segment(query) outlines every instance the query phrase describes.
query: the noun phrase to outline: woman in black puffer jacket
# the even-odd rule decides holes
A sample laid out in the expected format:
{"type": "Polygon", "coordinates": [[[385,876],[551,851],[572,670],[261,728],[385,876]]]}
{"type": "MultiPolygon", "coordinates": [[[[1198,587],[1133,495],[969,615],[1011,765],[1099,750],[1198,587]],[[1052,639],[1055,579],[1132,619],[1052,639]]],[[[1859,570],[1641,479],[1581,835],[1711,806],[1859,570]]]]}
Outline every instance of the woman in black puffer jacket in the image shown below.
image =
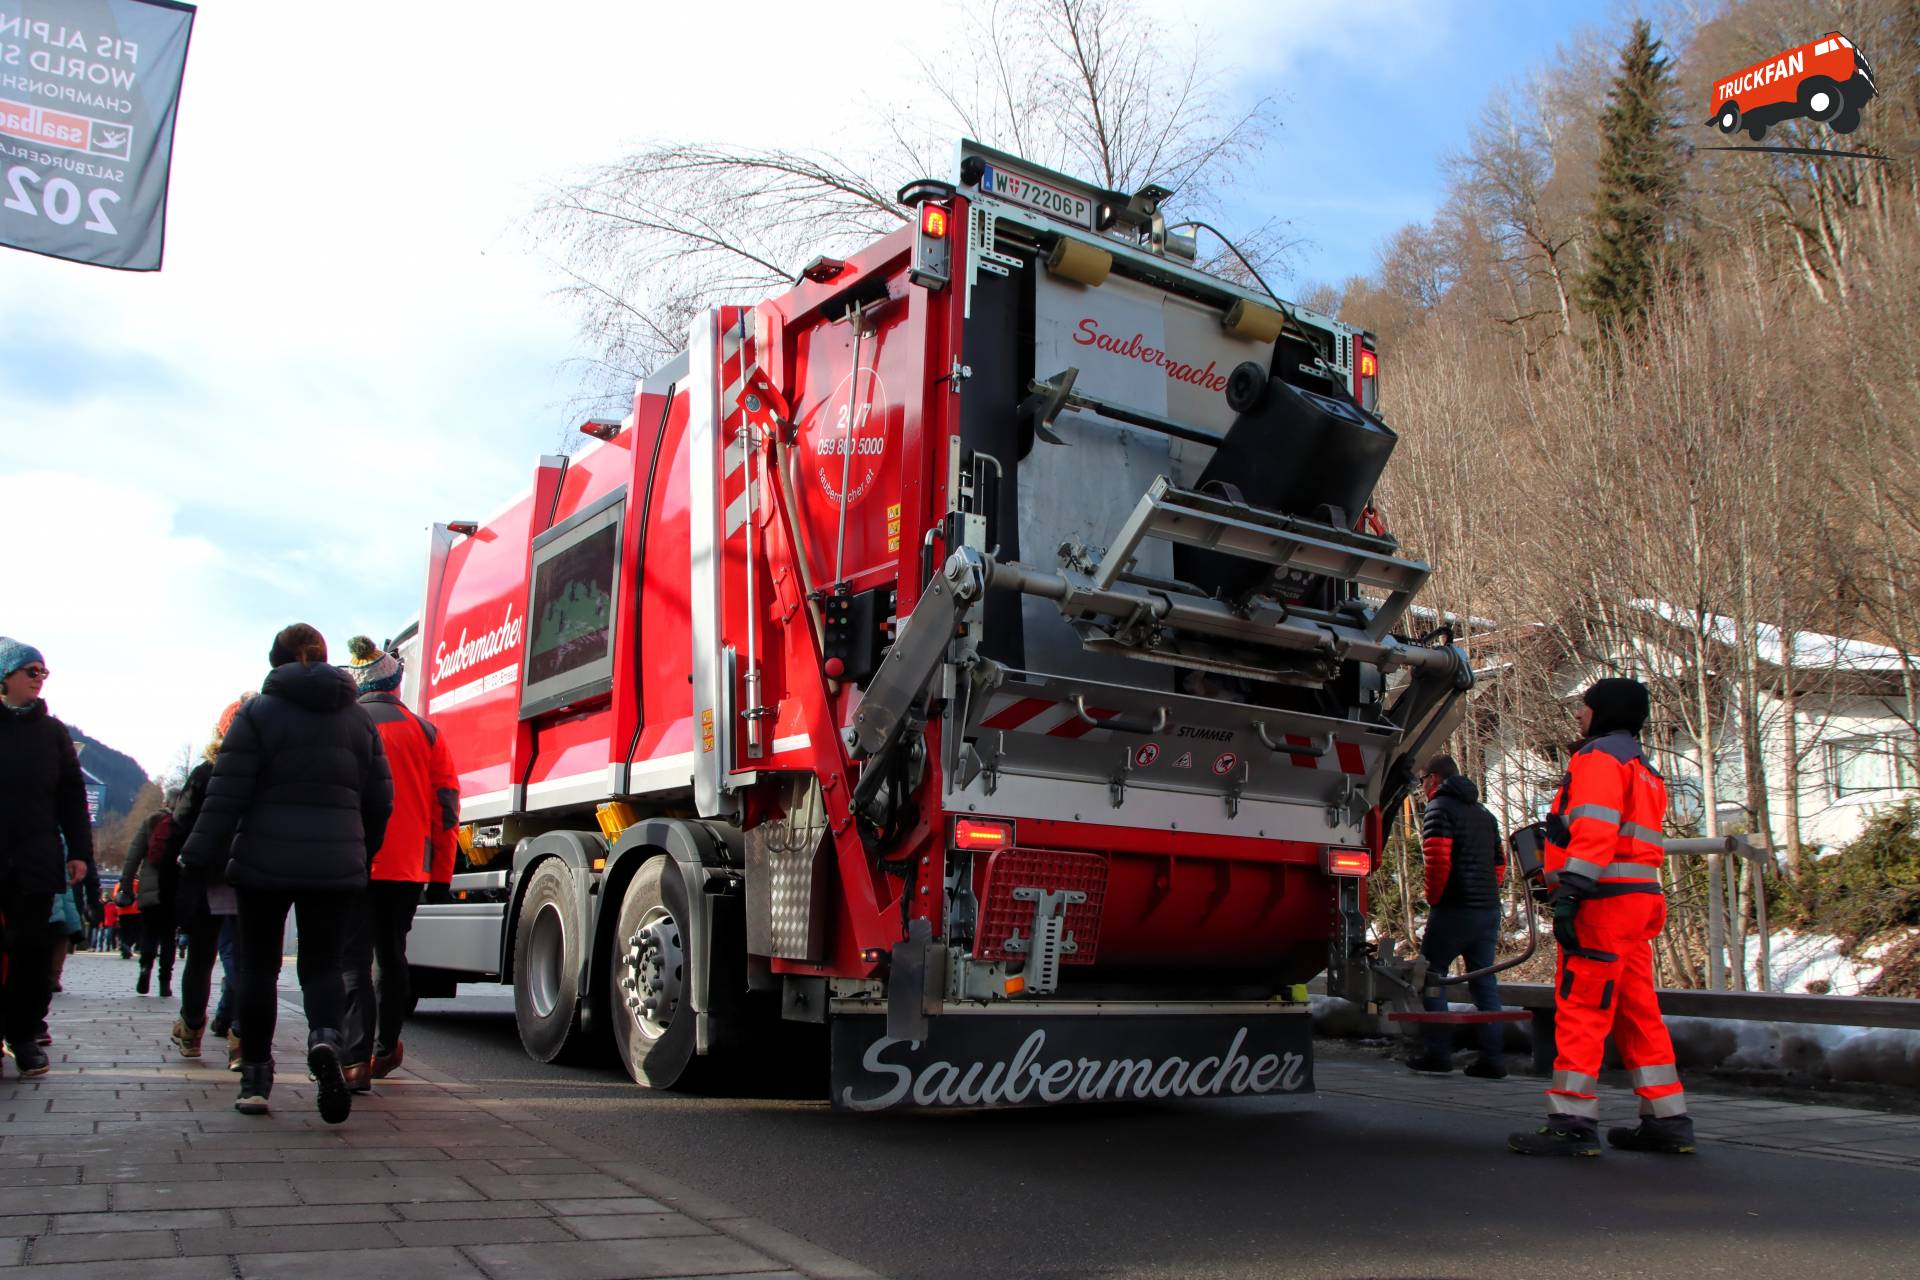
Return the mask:
{"type": "Polygon", "coordinates": [[[296,623],[277,634],[270,655],[274,667],[258,695],[238,711],[222,745],[183,855],[188,875],[208,877],[219,871],[238,894],[237,1018],[242,1042],[241,1086],[235,1109],[254,1115],[267,1112],[273,1073],[271,1050],[276,1021],[276,991],[287,913],[294,910],[298,926],[298,971],[309,1029],[307,1062],[317,1081],[320,1114],[329,1124],[345,1121],[352,1105],[339,1058],[339,1031],[344,1009],[341,951],[343,925],[366,887],[372,855],[381,845],[392,802],[391,774],[376,728],[358,701],[355,683],[343,670],[327,664],[326,640],[313,627],[296,623]]]}

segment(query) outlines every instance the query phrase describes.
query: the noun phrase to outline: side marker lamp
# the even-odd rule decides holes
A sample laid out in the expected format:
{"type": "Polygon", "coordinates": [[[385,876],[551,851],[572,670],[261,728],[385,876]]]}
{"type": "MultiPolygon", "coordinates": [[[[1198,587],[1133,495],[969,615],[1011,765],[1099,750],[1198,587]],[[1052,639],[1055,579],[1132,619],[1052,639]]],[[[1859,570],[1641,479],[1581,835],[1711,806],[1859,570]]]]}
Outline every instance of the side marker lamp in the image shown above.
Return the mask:
{"type": "Polygon", "coordinates": [[[961,850],[990,852],[1014,847],[1014,829],[1012,823],[964,817],[956,820],[953,831],[953,846],[961,850]]]}
{"type": "Polygon", "coordinates": [[[1323,852],[1323,869],[1327,875],[1359,878],[1367,876],[1372,869],[1372,858],[1370,853],[1364,850],[1329,848],[1323,852]]]}

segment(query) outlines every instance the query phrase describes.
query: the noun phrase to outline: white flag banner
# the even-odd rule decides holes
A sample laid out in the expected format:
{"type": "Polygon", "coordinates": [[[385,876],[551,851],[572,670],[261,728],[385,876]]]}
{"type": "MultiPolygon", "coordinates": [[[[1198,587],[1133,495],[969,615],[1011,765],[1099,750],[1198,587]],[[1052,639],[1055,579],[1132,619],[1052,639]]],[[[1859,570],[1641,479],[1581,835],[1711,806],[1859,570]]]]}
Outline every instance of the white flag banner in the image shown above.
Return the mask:
{"type": "Polygon", "coordinates": [[[195,9],[176,0],[0,0],[0,244],[89,264],[131,270],[157,270],[161,267],[170,161],[180,91],[195,9]]]}

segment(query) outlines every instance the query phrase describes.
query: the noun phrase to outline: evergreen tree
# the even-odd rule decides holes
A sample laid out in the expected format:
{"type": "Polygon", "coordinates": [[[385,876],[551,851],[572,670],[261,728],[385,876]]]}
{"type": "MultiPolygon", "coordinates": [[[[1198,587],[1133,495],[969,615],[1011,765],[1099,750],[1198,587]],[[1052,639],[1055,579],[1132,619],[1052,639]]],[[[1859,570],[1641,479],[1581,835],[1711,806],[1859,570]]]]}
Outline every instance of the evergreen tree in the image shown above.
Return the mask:
{"type": "Polygon", "coordinates": [[[1621,55],[1619,71],[1608,93],[1609,104],[1601,117],[1602,149],[1598,164],[1599,185],[1592,217],[1593,250],[1589,267],[1579,280],[1583,303],[1602,328],[1632,327],[1644,312],[1665,255],[1669,223],[1678,209],[1684,180],[1679,147],[1670,114],[1674,85],[1670,64],[1646,19],[1637,19],[1621,55]]]}

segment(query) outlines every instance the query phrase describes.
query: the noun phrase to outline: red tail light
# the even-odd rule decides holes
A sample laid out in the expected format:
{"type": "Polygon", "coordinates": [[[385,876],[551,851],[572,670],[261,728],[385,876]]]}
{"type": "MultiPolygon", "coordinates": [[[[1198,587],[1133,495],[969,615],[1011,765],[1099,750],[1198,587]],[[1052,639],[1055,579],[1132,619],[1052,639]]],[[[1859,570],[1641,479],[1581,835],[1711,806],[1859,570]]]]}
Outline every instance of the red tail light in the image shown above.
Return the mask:
{"type": "Polygon", "coordinates": [[[1368,412],[1375,412],[1378,403],[1379,359],[1377,353],[1367,344],[1365,339],[1356,339],[1353,370],[1355,400],[1368,412]]]}
{"type": "Polygon", "coordinates": [[[949,215],[948,210],[938,204],[926,203],[921,206],[920,222],[923,234],[934,239],[944,239],[948,233],[949,215]]]}
{"type": "Polygon", "coordinates": [[[1372,869],[1372,857],[1366,850],[1327,848],[1323,855],[1323,869],[1328,875],[1351,877],[1366,877],[1372,869]]]}
{"type": "Polygon", "coordinates": [[[991,852],[1014,847],[1014,826],[1009,822],[971,818],[958,818],[953,829],[953,847],[964,850],[991,852]]]}

